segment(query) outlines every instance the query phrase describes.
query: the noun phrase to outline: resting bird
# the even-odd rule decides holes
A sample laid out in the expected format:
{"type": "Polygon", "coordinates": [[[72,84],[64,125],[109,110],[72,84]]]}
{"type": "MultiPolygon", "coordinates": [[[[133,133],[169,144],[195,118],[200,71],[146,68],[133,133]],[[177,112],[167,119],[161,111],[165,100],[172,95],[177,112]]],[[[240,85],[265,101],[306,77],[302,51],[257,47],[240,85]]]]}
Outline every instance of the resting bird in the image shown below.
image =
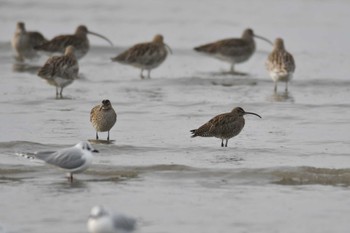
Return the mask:
{"type": "Polygon", "coordinates": [[[73,174],[80,173],[84,171],[89,168],[89,167],[92,162],[93,155],[91,154],[99,151],[94,149],[89,142],[83,141],[72,147],[62,149],[55,151],[41,151],[33,153],[19,154],[22,156],[29,158],[38,159],[43,161],[48,164],[53,165],[62,169],[68,172],[69,181],[73,182],[73,174]]]}
{"type": "Polygon", "coordinates": [[[19,61],[23,61],[26,59],[31,59],[39,57],[37,51],[33,49],[36,46],[38,46],[46,42],[47,42],[47,40],[41,33],[34,31],[26,31],[25,24],[22,22],[18,22],[17,24],[15,33],[11,41],[12,48],[13,48],[16,53],[16,59],[19,61]]]}
{"type": "Polygon", "coordinates": [[[101,206],[96,206],[92,208],[88,221],[87,225],[89,233],[130,233],[134,231],[136,227],[136,219],[117,213],[111,213],[101,206]]]}
{"type": "Polygon", "coordinates": [[[64,53],[67,46],[74,46],[75,50],[75,55],[77,59],[79,59],[86,55],[89,50],[90,46],[87,34],[89,34],[97,36],[105,40],[113,47],[113,43],[107,38],[102,35],[99,34],[88,30],[86,26],[82,25],[79,25],[74,34],[70,35],[60,35],[55,37],[51,40],[47,42],[40,45],[34,47],[34,49],[51,53],[64,53]]]}
{"type": "Polygon", "coordinates": [[[122,64],[129,65],[142,69],[141,70],[140,78],[144,79],[143,72],[145,70],[149,71],[147,77],[150,78],[150,74],[152,69],[156,68],[163,63],[167,56],[167,48],[171,53],[171,50],[169,46],[165,44],[163,40],[164,40],[162,35],[156,35],[151,42],[137,44],[113,58],[111,60],[122,64]]]}
{"type": "Polygon", "coordinates": [[[243,33],[241,38],[233,38],[220,40],[215,42],[196,47],[193,49],[196,51],[223,61],[225,61],[231,64],[231,68],[230,72],[234,74],[241,74],[243,73],[235,72],[234,68],[235,64],[244,62],[248,60],[252,56],[255,51],[255,44],[254,37],[265,41],[272,45],[272,42],[265,38],[254,34],[253,29],[247,28],[243,33]]]}
{"type": "Polygon", "coordinates": [[[192,133],[192,137],[198,137],[196,136],[205,137],[214,137],[222,139],[221,147],[227,147],[229,139],[236,136],[240,133],[243,128],[245,124],[245,120],[243,117],[244,115],[249,114],[255,115],[261,118],[261,116],[255,113],[250,112],[246,112],[240,107],[236,107],[230,112],[221,114],[216,116],[203,125],[196,129],[189,131],[192,133]],[[225,146],[224,144],[224,140],[226,140],[225,146]]]}

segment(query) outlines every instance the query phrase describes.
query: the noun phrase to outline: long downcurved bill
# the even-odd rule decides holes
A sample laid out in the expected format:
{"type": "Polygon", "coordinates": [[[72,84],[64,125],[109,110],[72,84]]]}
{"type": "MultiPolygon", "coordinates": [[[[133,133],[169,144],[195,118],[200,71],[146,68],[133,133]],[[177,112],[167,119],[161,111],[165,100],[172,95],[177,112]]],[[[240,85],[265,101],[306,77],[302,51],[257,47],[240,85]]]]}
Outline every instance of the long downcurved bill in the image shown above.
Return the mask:
{"type": "Polygon", "coordinates": [[[168,50],[169,50],[170,54],[174,54],[173,53],[171,49],[168,45],[164,43],[164,44],[168,50]]]}
{"type": "Polygon", "coordinates": [[[248,114],[255,115],[259,117],[259,118],[263,118],[261,116],[255,113],[250,112],[246,112],[244,113],[245,115],[248,114]]]}
{"type": "Polygon", "coordinates": [[[273,43],[271,41],[264,37],[257,35],[255,35],[253,36],[259,39],[263,40],[271,45],[273,45],[273,43]]]}
{"type": "Polygon", "coordinates": [[[112,46],[113,46],[113,43],[107,38],[99,34],[94,32],[88,31],[88,33],[96,36],[101,38],[105,40],[112,46]]]}

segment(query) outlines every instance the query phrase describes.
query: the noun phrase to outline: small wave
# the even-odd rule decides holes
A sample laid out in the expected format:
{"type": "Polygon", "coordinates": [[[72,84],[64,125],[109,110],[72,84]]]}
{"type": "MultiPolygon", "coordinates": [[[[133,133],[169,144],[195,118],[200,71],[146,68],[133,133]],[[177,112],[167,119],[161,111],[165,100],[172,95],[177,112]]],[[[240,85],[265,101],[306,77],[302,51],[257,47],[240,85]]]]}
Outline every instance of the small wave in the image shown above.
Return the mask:
{"type": "Polygon", "coordinates": [[[340,169],[323,168],[309,167],[299,167],[294,169],[278,170],[271,172],[274,176],[278,177],[278,180],[272,183],[283,185],[309,185],[316,184],[321,185],[350,186],[350,168],[340,169]]]}

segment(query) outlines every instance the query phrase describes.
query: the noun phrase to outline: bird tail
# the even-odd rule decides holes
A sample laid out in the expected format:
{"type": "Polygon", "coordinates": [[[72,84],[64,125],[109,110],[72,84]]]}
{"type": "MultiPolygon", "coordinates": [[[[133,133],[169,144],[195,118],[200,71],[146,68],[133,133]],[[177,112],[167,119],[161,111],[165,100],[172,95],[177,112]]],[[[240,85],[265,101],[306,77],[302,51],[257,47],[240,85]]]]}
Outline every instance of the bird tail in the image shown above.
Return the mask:
{"type": "Polygon", "coordinates": [[[121,63],[125,63],[126,59],[127,61],[127,57],[126,53],[121,53],[123,54],[120,54],[115,57],[111,58],[112,61],[121,63]]]}
{"type": "Polygon", "coordinates": [[[206,45],[199,46],[194,48],[195,51],[200,52],[210,52],[210,48],[211,48],[210,44],[206,44],[206,45]]]}
{"type": "Polygon", "coordinates": [[[38,70],[37,75],[42,78],[46,78],[51,77],[51,73],[52,71],[49,66],[50,65],[46,64],[38,70]]]}
{"type": "Polygon", "coordinates": [[[190,130],[191,134],[192,132],[191,138],[198,136],[197,134],[196,136],[196,133],[197,129],[190,130]]]}
{"type": "Polygon", "coordinates": [[[201,52],[201,47],[195,47],[194,50],[200,52],[201,52]]]}

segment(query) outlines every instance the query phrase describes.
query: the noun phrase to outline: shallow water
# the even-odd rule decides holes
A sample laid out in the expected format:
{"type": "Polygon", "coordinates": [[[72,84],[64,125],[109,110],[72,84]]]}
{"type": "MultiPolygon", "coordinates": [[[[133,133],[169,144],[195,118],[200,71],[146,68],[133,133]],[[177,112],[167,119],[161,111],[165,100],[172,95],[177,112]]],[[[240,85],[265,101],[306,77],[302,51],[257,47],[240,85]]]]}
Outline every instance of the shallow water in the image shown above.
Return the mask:
{"type": "MultiPolygon", "coordinates": [[[[71,2],[22,1],[3,1],[0,6],[0,38],[0,118],[1,124],[0,145],[0,227],[9,232],[86,232],[87,217],[92,206],[100,204],[138,218],[138,232],[194,232],[348,232],[350,169],[349,143],[350,85],[347,55],[350,51],[348,41],[349,3],[345,1],[312,1],[276,2],[271,0],[247,5],[244,1],[204,2],[198,6],[196,1],[105,1],[103,5],[95,1],[71,2]],[[14,60],[9,41],[18,18],[18,12],[28,29],[39,30],[50,37],[60,33],[72,33],[78,24],[84,23],[90,29],[106,36],[114,42],[115,47],[110,48],[101,40],[91,37],[92,49],[80,62],[81,78],[63,90],[64,100],[55,100],[55,88],[34,75],[47,57],[25,64],[17,64],[14,60]],[[271,48],[262,42],[257,41],[258,50],[247,63],[236,66],[237,70],[247,72],[248,76],[235,76],[224,74],[229,65],[195,53],[190,49],[194,46],[221,38],[238,36],[247,25],[252,27],[256,33],[272,39],[278,36],[284,37],[287,49],[294,54],[297,69],[288,93],[284,93],[284,84],[280,83],[278,93],[273,93],[273,84],[264,68],[264,62],[271,48]],[[81,140],[91,140],[100,151],[89,170],[76,176],[76,181],[70,185],[61,171],[36,161],[17,156],[16,152],[30,152],[71,146],[81,140]],[[174,52],[161,67],[153,71],[151,80],[139,80],[139,70],[109,62],[109,58],[136,42],[149,40],[160,31],[174,52]],[[261,115],[262,119],[247,115],[245,127],[239,136],[230,140],[228,148],[221,148],[219,138],[190,138],[189,130],[197,127],[219,113],[226,112],[237,106],[261,115]],[[114,143],[94,142],[95,133],[89,121],[90,109],[104,98],[110,99],[118,114],[118,122],[110,133],[114,143]]],[[[107,134],[100,134],[103,140],[107,134]]]]}

